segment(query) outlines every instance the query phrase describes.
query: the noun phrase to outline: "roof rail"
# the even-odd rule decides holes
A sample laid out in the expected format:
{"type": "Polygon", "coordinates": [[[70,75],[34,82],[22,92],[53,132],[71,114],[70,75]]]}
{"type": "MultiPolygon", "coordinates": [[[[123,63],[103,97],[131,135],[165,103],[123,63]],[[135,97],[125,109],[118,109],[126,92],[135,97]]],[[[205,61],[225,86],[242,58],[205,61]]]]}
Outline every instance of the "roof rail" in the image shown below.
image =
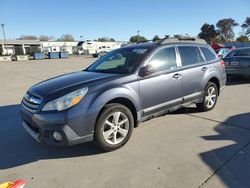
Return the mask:
{"type": "Polygon", "coordinates": [[[206,44],[208,43],[203,39],[195,38],[166,38],[168,39],[163,39],[157,43],[162,44],[177,43],[186,43],[184,42],[191,43],[206,44]]]}

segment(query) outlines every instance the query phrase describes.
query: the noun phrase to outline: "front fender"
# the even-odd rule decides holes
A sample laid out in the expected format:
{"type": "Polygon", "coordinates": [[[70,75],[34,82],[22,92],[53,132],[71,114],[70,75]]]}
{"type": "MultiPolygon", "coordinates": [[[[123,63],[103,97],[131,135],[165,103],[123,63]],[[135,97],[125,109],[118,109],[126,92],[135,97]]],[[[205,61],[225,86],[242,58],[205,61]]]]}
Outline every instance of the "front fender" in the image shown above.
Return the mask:
{"type": "MultiPolygon", "coordinates": [[[[92,103],[91,106],[91,107],[95,108],[98,107],[102,108],[105,104],[114,99],[119,98],[125,98],[131,101],[135,107],[137,112],[140,111],[140,101],[139,96],[140,95],[136,94],[140,92],[136,91],[131,87],[121,86],[123,87],[118,87],[107,90],[105,92],[101,93],[94,98],[92,103]]],[[[138,88],[137,86],[136,88],[138,88]]]]}

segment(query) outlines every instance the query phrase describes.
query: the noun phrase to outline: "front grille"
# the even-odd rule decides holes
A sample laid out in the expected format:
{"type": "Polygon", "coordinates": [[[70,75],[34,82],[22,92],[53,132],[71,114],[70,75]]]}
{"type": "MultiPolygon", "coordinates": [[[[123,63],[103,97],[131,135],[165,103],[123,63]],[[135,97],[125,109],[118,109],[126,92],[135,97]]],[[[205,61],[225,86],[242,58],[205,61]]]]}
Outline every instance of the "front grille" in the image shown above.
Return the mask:
{"type": "Polygon", "coordinates": [[[40,106],[42,102],[42,99],[40,97],[32,95],[28,93],[26,93],[22,101],[22,102],[21,106],[27,111],[31,113],[34,113],[38,111],[40,106]]]}

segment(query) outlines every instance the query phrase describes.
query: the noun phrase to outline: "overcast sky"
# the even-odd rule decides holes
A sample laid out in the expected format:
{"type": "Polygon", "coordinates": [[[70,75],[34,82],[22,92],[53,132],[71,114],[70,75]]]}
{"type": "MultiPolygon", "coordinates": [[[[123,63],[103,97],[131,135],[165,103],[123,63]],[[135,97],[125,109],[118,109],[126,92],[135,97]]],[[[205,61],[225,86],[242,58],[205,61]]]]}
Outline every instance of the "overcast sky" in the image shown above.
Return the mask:
{"type": "MultiPolygon", "coordinates": [[[[115,38],[117,40],[129,40],[130,36],[136,34],[137,30],[148,39],[157,34],[161,37],[165,35],[182,34],[186,33],[192,36],[197,36],[203,23],[215,24],[219,19],[231,17],[241,24],[247,16],[250,17],[250,0],[208,0],[204,1],[194,0],[101,0],[16,0],[0,0],[0,22],[5,24],[6,35],[7,39],[12,39],[20,37],[22,35],[46,35],[53,36],[57,38],[64,34],[73,34],[76,40],[79,40],[81,35],[86,39],[94,39],[104,36],[115,38]]],[[[236,28],[236,35],[241,29],[236,28]]],[[[2,33],[0,33],[0,38],[3,38],[2,33]]]]}

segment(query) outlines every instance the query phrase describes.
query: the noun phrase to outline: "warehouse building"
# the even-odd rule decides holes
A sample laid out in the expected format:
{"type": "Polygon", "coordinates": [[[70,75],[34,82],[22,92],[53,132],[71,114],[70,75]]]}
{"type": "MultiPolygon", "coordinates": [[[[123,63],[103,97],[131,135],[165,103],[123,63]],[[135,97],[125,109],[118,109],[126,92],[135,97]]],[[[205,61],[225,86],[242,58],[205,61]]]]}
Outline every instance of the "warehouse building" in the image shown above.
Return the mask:
{"type": "Polygon", "coordinates": [[[32,40],[9,40],[3,41],[5,40],[0,40],[0,55],[29,55],[34,52],[41,52],[41,45],[40,41],[32,40]]]}

